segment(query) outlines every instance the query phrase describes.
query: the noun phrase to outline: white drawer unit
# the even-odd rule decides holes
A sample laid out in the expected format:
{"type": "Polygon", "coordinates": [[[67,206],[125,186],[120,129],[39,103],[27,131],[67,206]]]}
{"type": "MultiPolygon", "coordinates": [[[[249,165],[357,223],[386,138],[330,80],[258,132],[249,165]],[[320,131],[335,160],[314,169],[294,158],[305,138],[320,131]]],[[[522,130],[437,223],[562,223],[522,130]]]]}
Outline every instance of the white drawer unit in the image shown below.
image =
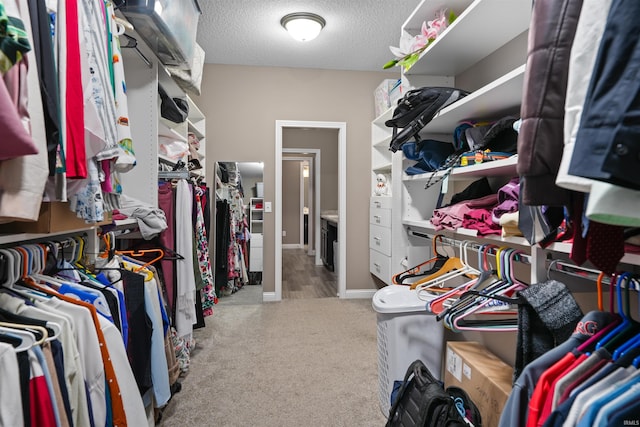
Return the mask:
{"type": "Polygon", "coordinates": [[[388,196],[375,196],[370,199],[370,208],[387,209],[391,209],[392,207],[392,198],[388,196]]]}
{"type": "Polygon", "coordinates": [[[251,239],[249,242],[250,247],[249,250],[249,272],[263,272],[263,234],[253,233],[251,235],[251,239]]]}
{"type": "Polygon", "coordinates": [[[370,253],[370,272],[386,283],[390,283],[391,277],[391,258],[371,248],[370,253]]]}
{"type": "Polygon", "coordinates": [[[374,207],[370,207],[370,224],[378,225],[379,226],[391,228],[391,209],[380,208],[374,207]]]}
{"type": "Polygon", "coordinates": [[[388,284],[391,284],[392,231],[392,198],[388,196],[373,196],[370,200],[369,218],[370,222],[369,238],[370,254],[370,272],[388,284]]]}
{"type": "Polygon", "coordinates": [[[392,229],[371,224],[370,227],[370,248],[378,251],[384,254],[384,255],[391,256],[391,230],[392,229]]]}

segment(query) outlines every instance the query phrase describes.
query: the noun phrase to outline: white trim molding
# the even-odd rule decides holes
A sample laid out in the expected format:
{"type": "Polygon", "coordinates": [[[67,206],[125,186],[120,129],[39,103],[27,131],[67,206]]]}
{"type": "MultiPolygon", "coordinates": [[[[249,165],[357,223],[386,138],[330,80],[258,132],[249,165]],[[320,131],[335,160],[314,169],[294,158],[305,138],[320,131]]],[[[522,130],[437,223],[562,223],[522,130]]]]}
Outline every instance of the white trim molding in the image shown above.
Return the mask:
{"type": "Polygon", "coordinates": [[[347,299],[372,299],[377,290],[371,289],[362,289],[360,290],[347,290],[344,298],[347,299]]]}
{"type": "MultiPolygon", "coordinates": [[[[346,205],[346,122],[301,121],[281,120],[276,120],[275,129],[276,138],[275,161],[276,185],[275,192],[275,296],[277,301],[282,300],[282,174],[283,144],[282,146],[283,128],[325,128],[338,130],[338,173],[339,177],[338,204],[339,221],[338,226],[338,249],[339,253],[338,286],[338,296],[346,299],[346,205]]],[[[320,224],[319,211],[319,190],[316,196],[317,203],[315,211],[317,220],[316,224],[320,224]]],[[[320,168],[320,161],[318,157],[315,176],[319,178],[320,168]]],[[[317,227],[316,245],[320,243],[319,229],[317,227]]],[[[311,152],[307,148],[296,152],[311,152]]],[[[316,249],[316,261],[319,256],[320,251],[316,249]]]]}

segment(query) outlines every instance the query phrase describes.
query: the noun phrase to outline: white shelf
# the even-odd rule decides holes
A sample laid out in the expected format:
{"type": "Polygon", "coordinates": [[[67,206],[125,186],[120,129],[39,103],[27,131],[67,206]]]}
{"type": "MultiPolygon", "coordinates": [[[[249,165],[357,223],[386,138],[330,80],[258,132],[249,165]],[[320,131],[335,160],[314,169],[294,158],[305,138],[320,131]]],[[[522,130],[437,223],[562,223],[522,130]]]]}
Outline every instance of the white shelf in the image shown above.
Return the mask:
{"type": "Polygon", "coordinates": [[[114,220],[113,223],[116,229],[124,229],[129,228],[133,226],[137,226],[139,224],[138,223],[137,219],[133,218],[126,218],[128,219],[120,220],[114,220]]]}
{"type": "MultiPolygon", "coordinates": [[[[391,134],[386,137],[373,144],[374,148],[384,149],[388,151],[389,151],[389,148],[392,137],[392,135],[391,134]]],[[[391,154],[391,152],[388,153],[391,154]]]]}
{"type": "Polygon", "coordinates": [[[374,165],[373,169],[372,169],[374,173],[391,173],[392,169],[392,165],[390,161],[388,164],[374,165]]]}
{"type": "MultiPolygon", "coordinates": [[[[506,159],[493,161],[475,165],[455,168],[451,174],[449,179],[458,180],[471,179],[479,177],[502,176],[516,176],[517,172],[516,168],[517,164],[517,155],[506,159]]],[[[432,175],[430,171],[423,174],[410,176],[403,174],[403,181],[409,182],[410,181],[415,182],[428,181],[432,175]]],[[[442,177],[446,172],[440,171],[432,178],[442,177]]]]}
{"type": "Polygon", "coordinates": [[[189,117],[192,121],[197,122],[205,119],[205,115],[202,112],[189,96],[187,94],[186,98],[188,103],[189,109],[189,117]]]}
{"type": "Polygon", "coordinates": [[[496,119],[507,111],[519,109],[521,102],[523,89],[525,65],[522,65],[458,101],[443,109],[426,125],[420,133],[451,134],[453,129],[461,122],[471,119],[496,119]]]}
{"type": "Polygon", "coordinates": [[[380,125],[381,126],[385,126],[385,122],[393,117],[393,112],[395,108],[395,106],[393,106],[389,108],[379,116],[375,118],[372,122],[372,124],[380,125]]]}
{"type": "Polygon", "coordinates": [[[168,157],[163,154],[159,153],[158,154],[158,159],[164,163],[165,163],[171,166],[175,166],[179,160],[182,160],[186,165],[187,161],[184,157],[183,158],[175,160],[168,157]]]}
{"type": "MultiPolygon", "coordinates": [[[[422,54],[420,59],[405,75],[435,75],[454,76],[464,71],[508,42],[528,29],[531,16],[531,0],[475,0],[458,17],[422,54]]],[[[447,7],[457,12],[470,2],[462,0],[444,2],[424,1],[411,18],[405,24],[404,29],[413,36],[417,34],[423,21],[432,20],[437,10],[447,7]]]]}
{"type": "Polygon", "coordinates": [[[58,236],[75,235],[93,230],[97,228],[97,226],[88,224],[86,228],[82,228],[62,231],[45,233],[29,233],[7,234],[0,234],[0,245],[3,245],[19,243],[27,241],[36,240],[50,239],[58,236]]]}
{"type": "Polygon", "coordinates": [[[487,241],[487,243],[499,243],[512,245],[524,248],[531,248],[529,242],[523,237],[502,237],[499,235],[491,235],[479,236],[477,230],[461,228],[454,230],[445,229],[441,230],[437,230],[430,220],[417,221],[415,220],[403,220],[403,225],[414,228],[418,228],[430,234],[442,234],[457,240],[463,240],[467,238],[472,238],[487,241]]]}
{"type": "Polygon", "coordinates": [[[198,128],[191,119],[187,119],[188,127],[188,131],[194,133],[195,135],[198,140],[202,140],[205,138],[205,134],[199,129],[198,128]]]}

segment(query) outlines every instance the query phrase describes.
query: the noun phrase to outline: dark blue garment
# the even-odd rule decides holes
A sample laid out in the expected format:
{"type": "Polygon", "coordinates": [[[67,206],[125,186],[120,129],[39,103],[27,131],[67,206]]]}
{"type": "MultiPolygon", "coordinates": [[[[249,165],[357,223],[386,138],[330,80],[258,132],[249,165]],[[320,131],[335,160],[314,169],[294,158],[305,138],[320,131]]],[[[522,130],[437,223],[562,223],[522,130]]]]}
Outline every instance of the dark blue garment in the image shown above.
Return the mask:
{"type": "Polygon", "coordinates": [[[608,426],[634,426],[640,425],[640,400],[639,400],[617,414],[609,421],[608,426]]]}
{"type": "Polygon", "coordinates": [[[634,385],[640,383],[640,377],[635,377],[632,379],[621,383],[618,388],[593,402],[592,403],[582,417],[576,427],[591,427],[593,426],[599,412],[606,404],[620,396],[627,391],[634,385]]]}
{"type": "Polygon", "coordinates": [[[636,0],[613,0],[610,9],[594,67],[585,101],[579,129],[569,169],[569,174],[595,179],[640,191],[640,175],[637,168],[640,163],[640,81],[638,77],[640,69],[640,3],[636,0]]]}
{"type": "Polygon", "coordinates": [[[132,371],[141,394],[142,395],[152,386],[151,369],[151,346],[152,324],[146,313],[145,304],[144,276],[123,269],[122,274],[129,327],[129,338],[127,348],[127,354],[131,365],[132,371]]]}
{"type": "Polygon", "coordinates": [[[69,397],[68,391],[65,380],[64,359],[63,347],[59,340],[55,339],[50,342],[51,346],[52,355],[60,389],[64,407],[70,427],[73,427],[73,417],[69,397]]]}

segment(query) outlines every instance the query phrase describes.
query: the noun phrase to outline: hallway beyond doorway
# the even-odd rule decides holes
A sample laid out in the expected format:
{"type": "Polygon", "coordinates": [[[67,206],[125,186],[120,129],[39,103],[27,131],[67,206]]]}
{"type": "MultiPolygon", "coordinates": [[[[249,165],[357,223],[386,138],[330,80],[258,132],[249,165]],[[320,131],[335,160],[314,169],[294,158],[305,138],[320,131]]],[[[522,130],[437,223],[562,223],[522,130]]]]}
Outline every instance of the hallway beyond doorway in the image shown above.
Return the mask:
{"type": "Polygon", "coordinates": [[[337,283],[336,274],[328,270],[323,266],[316,266],[313,257],[307,254],[306,248],[301,249],[282,249],[282,299],[305,299],[335,297],[337,296],[337,283]]]}

